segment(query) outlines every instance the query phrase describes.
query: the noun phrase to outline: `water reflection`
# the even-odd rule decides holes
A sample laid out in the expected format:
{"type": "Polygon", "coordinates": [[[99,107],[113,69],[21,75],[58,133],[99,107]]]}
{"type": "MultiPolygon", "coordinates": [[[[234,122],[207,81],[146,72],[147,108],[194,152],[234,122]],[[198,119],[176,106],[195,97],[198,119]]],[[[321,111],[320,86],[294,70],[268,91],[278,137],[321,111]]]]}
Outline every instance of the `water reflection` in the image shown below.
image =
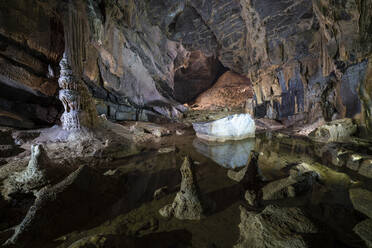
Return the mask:
{"type": "Polygon", "coordinates": [[[193,141],[194,148],[201,154],[211,159],[220,165],[227,168],[237,168],[245,166],[247,163],[251,152],[255,146],[255,139],[249,139],[237,141],[232,141],[220,143],[213,143],[201,140],[197,138],[193,141]]]}

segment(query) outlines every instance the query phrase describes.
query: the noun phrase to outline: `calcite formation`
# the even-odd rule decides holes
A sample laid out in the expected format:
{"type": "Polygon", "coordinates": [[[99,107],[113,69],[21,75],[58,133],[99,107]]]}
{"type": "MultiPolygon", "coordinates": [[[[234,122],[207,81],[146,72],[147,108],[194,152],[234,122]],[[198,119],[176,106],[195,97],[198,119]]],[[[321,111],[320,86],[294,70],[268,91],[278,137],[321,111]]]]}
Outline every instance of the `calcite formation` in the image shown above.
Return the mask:
{"type": "Polygon", "coordinates": [[[180,169],[182,177],[181,186],[180,190],[177,194],[172,204],[167,205],[158,211],[164,217],[174,217],[181,220],[200,220],[202,216],[204,211],[202,202],[201,202],[199,189],[197,183],[193,165],[189,157],[185,157],[184,161],[180,169]]]}
{"type": "Polygon", "coordinates": [[[73,131],[80,130],[84,127],[85,128],[93,128],[97,125],[98,119],[97,114],[95,109],[92,105],[92,100],[86,87],[82,82],[74,76],[73,71],[70,65],[67,57],[67,53],[64,53],[63,57],[60,62],[61,71],[60,72],[60,77],[58,81],[61,89],[59,93],[59,98],[63,104],[65,110],[61,117],[62,128],[67,131],[73,131]]]}
{"type": "Polygon", "coordinates": [[[42,145],[31,145],[31,156],[27,167],[24,171],[16,173],[11,176],[5,181],[3,195],[8,198],[10,194],[15,193],[29,193],[40,188],[51,182],[52,177],[51,173],[52,169],[52,164],[47,154],[42,145]]]}
{"type": "Polygon", "coordinates": [[[248,114],[235,114],[215,121],[198,123],[193,123],[193,127],[195,131],[198,138],[206,140],[211,141],[223,142],[229,140],[240,140],[248,138],[255,137],[255,132],[256,128],[255,123],[251,116],[248,114]]]}

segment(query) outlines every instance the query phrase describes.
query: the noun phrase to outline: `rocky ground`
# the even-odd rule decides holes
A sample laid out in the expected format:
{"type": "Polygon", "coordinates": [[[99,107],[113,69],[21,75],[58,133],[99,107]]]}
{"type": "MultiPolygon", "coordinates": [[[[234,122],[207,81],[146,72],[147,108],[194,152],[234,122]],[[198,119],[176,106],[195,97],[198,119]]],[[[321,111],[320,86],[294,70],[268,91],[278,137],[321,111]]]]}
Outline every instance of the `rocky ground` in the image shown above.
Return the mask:
{"type": "MultiPolygon", "coordinates": [[[[241,247],[254,243],[256,247],[312,247],[325,243],[332,247],[369,247],[371,230],[369,223],[372,186],[371,141],[355,138],[335,142],[313,141],[306,137],[294,136],[296,130],[258,133],[248,150],[239,150],[241,143],[236,143],[238,150],[252,155],[246,160],[247,166],[228,169],[218,164],[218,154],[203,154],[207,151],[219,152],[220,150],[194,149],[194,131],[182,124],[171,124],[162,125],[140,122],[125,122],[120,125],[112,124],[109,132],[68,143],[58,142],[46,142],[44,134],[50,134],[50,130],[21,131],[8,128],[1,128],[1,159],[0,174],[1,188],[0,241],[10,247],[92,247],[119,247],[123,244],[138,247],[154,246],[159,247],[241,247]],[[162,218],[164,210],[167,217],[171,211],[176,218],[162,218]],[[28,175],[38,175],[34,181],[28,181],[28,175]],[[41,142],[39,146],[30,146],[37,141],[41,142]],[[184,161],[185,156],[190,156],[190,161],[184,161]]],[[[235,155],[222,150],[225,158],[235,155]]],[[[229,150],[234,150],[232,141],[229,150]]]]}

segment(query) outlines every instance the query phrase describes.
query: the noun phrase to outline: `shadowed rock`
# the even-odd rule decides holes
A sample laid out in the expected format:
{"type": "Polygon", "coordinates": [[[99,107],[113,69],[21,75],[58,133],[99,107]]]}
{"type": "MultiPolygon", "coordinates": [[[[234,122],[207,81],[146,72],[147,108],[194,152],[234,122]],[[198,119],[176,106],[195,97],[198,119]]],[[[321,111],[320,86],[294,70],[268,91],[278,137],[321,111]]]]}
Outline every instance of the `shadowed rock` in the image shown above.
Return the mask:
{"type": "Polygon", "coordinates": [[[233,248],[244,248],[248,247],[263,248],[276,248],[280,247],[284,248],[291,247],[309,247],[304,238],[304,235],[309,234],[315,234],[318,232],[317,228],[304,214],[299,208],[280,208],[273,206],[267,206],[261,213],[251,212],[242,207],[240,209],[241,223],[239,224],[240,236],[238,243],[233,248]]]}
{"type": "Polygon", "coordinates": [[[372,218],[372,192],[369,191],[365,189],[359,188],[349,189],[349,193],[351,201],[355,209],[361,212],[371,218],[372,218]]]}
{"type": "Polygon", "coordinates": [[[372,219],[368,219],[366,220],[361,222],[356,225],[353,229],[354,232],[359,235],[363,241],[364,241],[367,247],[370,248],[372,247],[372,219]]]}
{"type": "Polygon", "coordinates": [[[92,216],[96,216],[104,207],[113,202],[119,194],[118,192],[112,194],[112,189],[116,187],[116,183],[110,178],[100,175],[93,170],[85,166],[80,166],[76,171],[72,173],[62,181],[55,185],[50,187],[45,187],[36,193],[35,203],[31,206],[22,222],[14,228],[14,234],[6,241],[5,245],[15,245],[18,247],[30,247],[30,244],[34,244],[44,239],[49,239],[70,231],[77,226],[81,226],[91,220],[92,216]],[[100,199],[100,203],[97,203],[97,199],[100,199]]]}

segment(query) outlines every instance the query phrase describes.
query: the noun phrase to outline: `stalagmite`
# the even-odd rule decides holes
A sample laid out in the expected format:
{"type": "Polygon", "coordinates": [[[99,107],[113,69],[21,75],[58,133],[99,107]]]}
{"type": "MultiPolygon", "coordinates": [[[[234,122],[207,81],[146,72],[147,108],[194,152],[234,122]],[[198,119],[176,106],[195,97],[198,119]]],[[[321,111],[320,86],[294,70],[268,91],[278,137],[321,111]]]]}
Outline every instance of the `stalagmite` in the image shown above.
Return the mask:
{"type": "Polygon", "coordinates": [[[159,210],[160,215],[164,217],[170,217],[174,216],[178,219],[185,220],[197,220],[201,219],[204,211],[202,203],[200,197],[199,190],[194,172],[193,164],[187,156],[182,165],[180,170],[182,177],[181,187],[174,200],[172,204],[169,204],[159,210]]]}
{"type": "Polygon", "coordinates": [[[96,127],[98,123],[98,119],[96,110],[93,104],[92,98],[89,93],[87,88],[80,80],[75,77],[72,69],[69,63],[66,52],[64,54],[62,59],[60,62],[61,71],[60,72],[60,77],[58,81],[61,89],[59,93],[59,98],[63,105],[65,110],[61,117],[62,128],[67,131],[75,131],[80,130],[83,128],[88,128],[90,129],[96,127]]]}
{"type": "Polygon", "coordinates": [[[42,187],[46,185],[51,182],[51,162],[47,154],[42,145],[31,145],[31,156],[27,167],[24,171],[15,173],[7,179],[4,183],[3,195],[7,197],[14,193],[29,193],[42,187]]]}

